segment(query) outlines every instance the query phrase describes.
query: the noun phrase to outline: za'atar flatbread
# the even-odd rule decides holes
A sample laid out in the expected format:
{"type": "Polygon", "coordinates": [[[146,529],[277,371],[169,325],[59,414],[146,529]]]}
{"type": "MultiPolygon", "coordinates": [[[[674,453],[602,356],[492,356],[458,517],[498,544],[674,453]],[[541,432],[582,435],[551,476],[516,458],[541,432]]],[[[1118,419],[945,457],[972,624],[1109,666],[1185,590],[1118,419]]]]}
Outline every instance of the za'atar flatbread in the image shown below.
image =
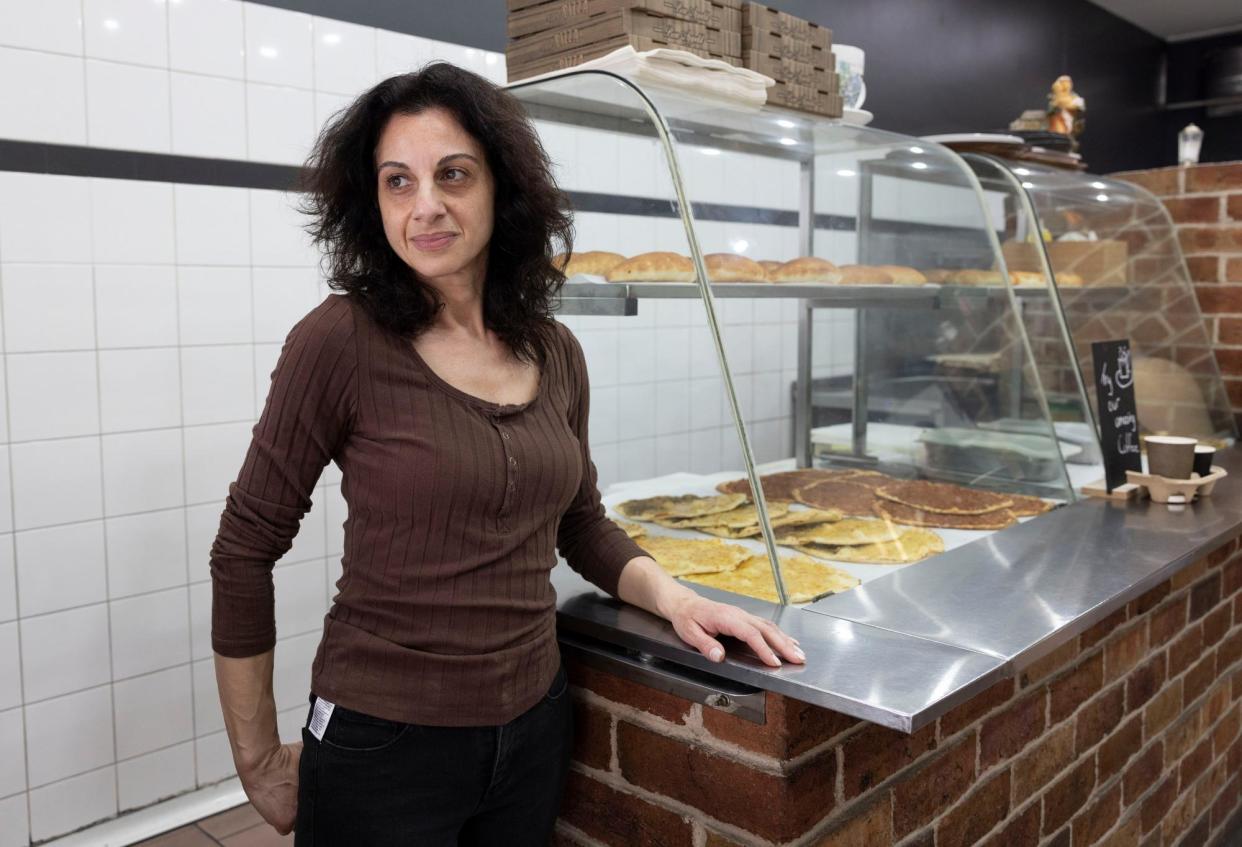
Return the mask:
{"type": "Polygon", "coordinates": [[[747,496],[738,494],[728,494],[712,496],[686,495],[667,495],[626,501],[616,505],[616,511],[630,520],[649,521],[659,515],[683,517],[692,517],[723,512],[736,508],[747,501],[747,496]]]}
{"type": "MultiPolygon", "coordinates": [[[[739,528],[758,525],[758,516],[757,507],[753,504],[748,503],[726,511],[690,517],[674,516],[661,514],[654,517],[652,521],[664,527],[683,529],[714,527],[739,528]]],[[[768,504],[768,513],[770,518],[784,515],[788,510],[788,505],[782,502],[775,501],[768,504]]]]}

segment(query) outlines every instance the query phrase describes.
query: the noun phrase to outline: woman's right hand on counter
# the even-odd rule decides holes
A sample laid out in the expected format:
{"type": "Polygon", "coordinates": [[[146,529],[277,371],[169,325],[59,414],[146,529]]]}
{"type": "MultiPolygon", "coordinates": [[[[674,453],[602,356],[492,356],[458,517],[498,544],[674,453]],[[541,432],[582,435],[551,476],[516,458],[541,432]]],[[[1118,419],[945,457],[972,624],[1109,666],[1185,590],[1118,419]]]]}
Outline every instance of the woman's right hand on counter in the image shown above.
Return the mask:
{"type": "Polygon", "coordinates": [[[292,831],[296,820],[297,807],[299,763],[303,744],[299,742],[279,745],[243,772],[239,771],[239,777],[249,799],[262,818],[274,827],[279,834],[284,835],[292,831]]]}

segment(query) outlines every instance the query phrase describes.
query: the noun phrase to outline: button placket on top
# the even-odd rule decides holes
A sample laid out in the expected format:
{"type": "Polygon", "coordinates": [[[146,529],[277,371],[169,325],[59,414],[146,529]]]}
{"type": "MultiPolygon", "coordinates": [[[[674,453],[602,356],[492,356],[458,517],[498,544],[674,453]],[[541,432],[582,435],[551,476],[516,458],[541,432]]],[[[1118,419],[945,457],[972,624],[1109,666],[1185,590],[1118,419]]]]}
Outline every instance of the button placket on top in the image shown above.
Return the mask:
{"type": "Polygon", "coordinates": [[[518,462],[512,451],[512,440],[510,432],[504,423],[500,413],[494,412],[490,417],[491,423],[500,435],[506,470],[505,487],[501,505],[497,516],[499,527],[502,532],[508,532],[511,528],[508,518],[514,500],[516,496],[516,482],[518,462]]]}

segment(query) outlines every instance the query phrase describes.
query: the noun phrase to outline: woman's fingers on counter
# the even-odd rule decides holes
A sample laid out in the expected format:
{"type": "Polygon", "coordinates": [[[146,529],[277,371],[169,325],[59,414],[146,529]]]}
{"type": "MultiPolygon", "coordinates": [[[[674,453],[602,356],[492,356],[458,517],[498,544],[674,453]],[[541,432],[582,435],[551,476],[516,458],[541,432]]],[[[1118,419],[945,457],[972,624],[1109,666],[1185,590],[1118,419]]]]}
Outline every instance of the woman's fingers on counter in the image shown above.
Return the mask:
{"type": "Polygon", "coordinates": [[[797,642],[773,623],[753,615],[738,607],[701,598],[695,598],[683,605],[671,621],[681,638],[712,661],[723,661],[725,652],[715,635],[728,635],[745,642],[759,659],[770,667],[780,667],[783,660],[799,664],[805,662],[805,657],[797,642]]]}

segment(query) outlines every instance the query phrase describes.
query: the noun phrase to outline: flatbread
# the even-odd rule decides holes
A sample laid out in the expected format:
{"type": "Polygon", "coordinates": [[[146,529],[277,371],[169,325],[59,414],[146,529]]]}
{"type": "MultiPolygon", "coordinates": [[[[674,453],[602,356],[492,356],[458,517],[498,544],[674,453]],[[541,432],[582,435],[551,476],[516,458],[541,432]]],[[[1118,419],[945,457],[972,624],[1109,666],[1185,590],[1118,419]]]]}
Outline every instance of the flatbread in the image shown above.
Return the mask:
{"type": "Polygon", "coordinates": [[[743,546],[730,544],[716,539],[685,539],[666,536],[648,536],[640,542],[640,547],[668,573],[673,576],[719,572],[732,570],[754,554],[743,546]]]}
{"type": "MultiPolygon", "coordinates": [[[[695,516],[680,516],[656,515],[653,520],[656,524],[670,528],[685,529],[709,527],[718,527],[741,528],[751,526],[758,527],[758,513],[755,504],[747,503],[727,511],[695,516]]],[[[770,518],[785,514],[790,507],[785,503],[777,501],[768,504],[768,512],[770,518]]]]}
{"type": "MultiPolygon", "coordinates": [[[[770,516],[772,528],[806,526],[842,520],[840,511],[805,509],[797,511],[790,510],[778,516],[770,516]]],[[[757,523],[740,527],[718,526],[707,526],[697,527],[700,531],[721,537],[734,539],[759,537],[761,533],[760,526],[757,523]]],[[[770,512],[773,505],[780,501],[769,501],[770,512]]]]}
{"type": "Polygon", "coordinates": [[[840,511],[833,509],[822,510],[810,508],[796,511],[790,510],[783,515],[773,518],[771,524],[775,528],[814,525],[824,523],[836,522],[842,520],[844,516],[840,511]]]}
{"type": "Polygon", "coordinates": [[[616,520],[615,523],[632,539],[641,537],[646,534],[645,528],[638,524],[626,521],[622,521],[616,520]]]}
{"type": "Polygon", "coordinates": [[[1056,504],[1035,496],[1008,494],[1007,497],[1012,500],[1012,504],[1006,508],[1017,517],[1029,517],[1045,513],[1055,508],[1056,504]]]}
{"type": "MultiPolygon", "coordinates": [[[[805,603],[826,595],[841,592],[857,586],[861,580],[843,571],[803,556],[781,556],[781,573],[789,601],[793,603],[805,603]]],[[[731,572],[686,577],[688,581],[772,602],[779,602],[767,556],[752,556],[731,572]]]]}
{"type": "Polygon", "coordinates": [[[925,480],[911,480],[896,483],[878,488],[875,493],[879,498],[899,503],[925,511],[952,514],[982,514],[1010,507],[1014,502],[1008,496],[989,491],[973,489],[949,483],[934,482],[925,480]]]}
{"type": "Polygon", "coordinates": [[[844,546],[861,545],[896,540],[904,530],[887,521],[852,518],[848,518],[835,522],[817,524],[807,527],[787,528],[777,534],[778,543],[793,545],[802,544],[816,544],[830,546],[844,546]]]}
{"type": "Polygon", "coordinates": [[[851,476],[845,477],[850,483],[867,487],[873,491],[881,487],[901,480],[879,472],[862,470],[851,471],[851,476]]]}
{"type": "Polygon", "coordinates": [[[727,511],[745,503],[748,498],[740,494],[725,494],[715,496],[681,495],[676,496],[668,495],[625,501],[615,507],[616,511],[625,517],[633,520],[648,521],[659,515],[690,517],[717,513],[727,511]]]}
{"type": "Polygon", "coordinates": [[[944,541],[939,535],[927,529],[907,529],[896,540],[863,545],[840,546],[836,547],[821,545],[801,545],[794,548],[816,558],[862,564],[909,564],[945,551],[944,541]]]}
{"type": "Polygon", "coordinates": [[[876,497],[872,489],[862,484],[855,483],[848,479],[820,481],[807,486],[798,488],[794,493],[798,501],[813,508],[837,510],[848,516],[861,517],[876,517],[875,507],[876,497]]]}
{"type": "MultiPolygon", "coordinates": [[[[809,468],[799,470],[778,472],[760,476],[760,483],[767,500],[785,500],[792,501],[796,499],[795,492],[797,488],[807,486],[813,483],[830,479],[840,479],[849,478],[861,472],[854,470],[838,470],[809,468]]],[[[751,489],[748,479],[743,478],[717,484],[717,490],[723,493],[740,493],[751,497],[751,489]]]]}
{"type": "Polygon", "coordinates": [[[925,511],[897,502],[883,500],[876,506],[881,518],[897,524],[908,526],[946,528],[972,530],[1001,530],[1016,523],[1016,516],[1008,509],[1001,509],[981,514],[949,514],[925,511]]]}
{"type": "MultiPolygon", "coordinates": [[[[814,510],[786,511],[783,515],[771,516],[771,508],[780,501],[770,501],[769,506],[771,523],[774,529],[792,526],[804,526],[842,520],[842,513],[832,510],[814,510]]],[[[744,538],[757,538],[762,534],[758,522],[744,526],[725,526],[717,525],[696,527],[699,531],[725,538],[739,539],[744,538]]]]}

